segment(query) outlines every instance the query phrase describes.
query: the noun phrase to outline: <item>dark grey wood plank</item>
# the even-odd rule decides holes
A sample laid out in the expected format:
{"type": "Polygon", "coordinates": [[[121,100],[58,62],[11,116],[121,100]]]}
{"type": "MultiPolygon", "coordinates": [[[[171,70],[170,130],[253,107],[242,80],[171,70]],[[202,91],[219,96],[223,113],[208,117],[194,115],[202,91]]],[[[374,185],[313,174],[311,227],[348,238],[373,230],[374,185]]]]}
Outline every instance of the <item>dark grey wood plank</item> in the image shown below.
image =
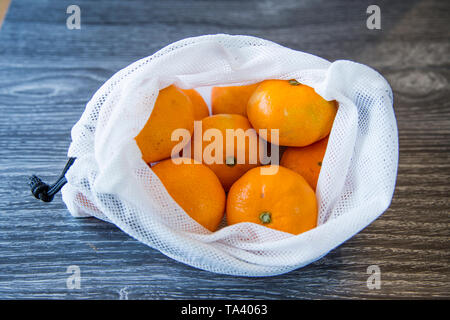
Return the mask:
{"type": "Polygon", "coordinates": [[[314,2],[288,1],[126,1],[78,1],[82,11],[82,30],[66,30],[66,9],[71,1],[13,1],[0,33],[0,298],[80,298],[117,299],[126,295],[132,299],[217,298],[260,299],[341,298],[450,298],[449,229],[450,195],[450,52],[448,20],[450,6],[444,1],[379,1],[382,12],[382,31],[365,29],[367,1],[322,1],[314,2]],[[177,262],[129,237],[112,225],[93,219],[73,219],[58,196],[49,204],[40,203],[31,196],[26,184],[27,176],[37,172],[50,182],[64,166],[71,128],[83,111],[85,104],[102,83],[119,70],[137,59],[151,54],[169,43],[185,37],[211,33],[251,34],[332,60],[349,59],[374,67],[386,77],[393,88],[400,143],[400,160],[395,195],[389,210],[364,230],[317,262],[284,275],[266,278],[231,277],[198,270],[177,262]],[[368,290],[366,268],[374,264],[381,267],[381,290],[368,290]],[[66,285],[67,269],[72,264],[81,268],[81,289],[69,290],[66,285]]]}

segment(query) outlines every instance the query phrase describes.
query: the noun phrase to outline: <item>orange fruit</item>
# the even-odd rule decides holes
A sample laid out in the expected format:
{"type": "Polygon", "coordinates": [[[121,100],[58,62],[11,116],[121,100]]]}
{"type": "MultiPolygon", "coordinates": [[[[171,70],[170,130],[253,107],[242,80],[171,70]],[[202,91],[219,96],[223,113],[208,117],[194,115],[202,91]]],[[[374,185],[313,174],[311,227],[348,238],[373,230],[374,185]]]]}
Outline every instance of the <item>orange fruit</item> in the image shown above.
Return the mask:
{"type": "Polygon", "coordinates": [[[259,85],[252,95],[248,103],[247,110],[248,118],[252,125],[263,138],[273,143],[271,138],[270,129],[279,129],[279,144],[286,146],[305,146],[315,142],[327,136],[330,132],[337,110],[337,103],[334,101],[327,101],[317,94],[313,88],[301,84],[294,80],[266,80],[259,85]],[[267,134],[258,130],[267,128],[267,134]]]}
{"type": "Polygon", "coordinates": [[[316,190],[317,183],[319,176],[328,141],[328,137],[323,139],[306,147],[288,147],[283,153],[280,164],[285,167],[294,171],[302,175],[312,188],[316,190]]]}
{"type": "Polygon", "coordinates": [[[259,83],[241,86],[212,87],[211,98],[212,114],[239,114],[247,117],[247,104],[254,90],[258,87],[259,83]]]}
{"type": "Polygon", "coordinates": [[[190,159],[190,164],[185,163],[175,164],[171,159],[167,159],[156,164],[151,168],[159,178],[169,194],[186,212],[192,218],[210,231],[215,231],[218,227],[223,217],[224,213],[226,197],[222,185],[211,169],[199,163],[195,163],[190,159]]]}
{"type": "Polygon", "coordinates": [[[208,166],[217,176],[221,182],[225,190],[228,191],[232,184],[248,170],[259,165],[258,144],[258,137],[256,133],[252,128],[247,118],[243,116],[235,114],[219,114],[207,117],[202,120],[203,138],[207,130],[215,128],[222,137],[222,155],[216,154],[212,149],[215,139],[214,137],[209,141],[197,141],[195,135],[191,142],[191,157],[208,166]],[[235,135],[234,139],[227,139],[227,129],[231,129],[235,130],[241,129],[249,135],[238,139],[235,135]],[[199,152],[201,150],[201,158],[196,153],[196,144],[202,142],[202,148],[198,147],[199,152]],[[251,153],[250,144],[253,142],[254,149],[254,159],[250,157],[251,153]],[[231,145],[234,142],[234,148],[227,153],[227,145],[231,145]],[[217,158],[209,160],[204,157],[210,155],[217,158]],[[241,159],[238,158],[241,153],[241,159]],[[207,153],[204,149],[208,149],[207,153]]]}
{"type": "Polygon", "coordinates": [[[208,116],[209,116],[209,110],[207,105],[202,96],[194,89],[182,89],[183,92],[190,98],[193,105],[194,111],[194,119],[196,120],[200,120],[208,116]]]}
{"type": "Polygon", "coordinates": [[[293,234],[299,234],[316,227],[318,214],[318,210],[317,201],[313,190],[302,176],[291,170],[277,165],[278,170],[275,174],[267,175],[263,175],[259,172],[262,167],[255,168],[250,170],[234,183],[229,192],[227,198],[226,215],[228,225],[244,222],[251,222],[281,231],[293,234]]]}
{"type": "Polygon", "coordinates": [[[176,129],[182,128],[188,130],[192,135],[194,123],[194,115],[193,106],[190,98],[179,89],[172,85],[160,91],[155,103],[154,108],[146,124],[139,134],[135,138],[136,142],[142,153],[142,159],[148,163],[158,161],[170,157],[172,148],[180,142],[171,140],[172,132],[176,129]]]}

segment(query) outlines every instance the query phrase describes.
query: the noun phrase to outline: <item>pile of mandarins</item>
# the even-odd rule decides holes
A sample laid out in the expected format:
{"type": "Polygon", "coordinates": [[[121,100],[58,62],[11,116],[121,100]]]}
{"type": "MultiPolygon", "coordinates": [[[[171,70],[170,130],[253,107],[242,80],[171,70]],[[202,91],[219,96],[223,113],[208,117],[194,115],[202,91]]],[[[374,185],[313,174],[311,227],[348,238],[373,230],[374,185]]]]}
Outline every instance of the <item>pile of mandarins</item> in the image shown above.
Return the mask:
{"type": "MultiPolygon", "coordinates": [[[[153,110],[145,126],[135,139],[142,153],[143,160],[148,163],[174,200],[196,221],[210,231],[216,231],[226,212],[226,220],[228,225],[244,222],[250,222],[293,234],[299,234],[315,227],[317,222],[318,208],[315,191],[330,132],[338,107],[336,101],[326,101],[311,88],[294,80],[266,80],[254,85],[211,88],[211,116],[207,105],[200,94],[194,89],[184,90],[172,85],[160,91],[153,110]],[[172,150],[179,143],[172,140],[172,131],[181,128],[188,130],[193,138],[194,121],[201,121],[203,131],[214,129],[223,134],[222,161],[213,163],[194,156],[196,152],[190,152],[189,160],[178,164],[171,160],[172,150]],[[226,147],[228,143],[225,131],[229,129],[252,129],[259,138],[274,144],[270,129],[278,129],[278,144],[284,151],[273,174],[262,174],[260,169],[268,167],[248,160],[249,139],[243,143],[234,145],[234,154],[230,154],[226,147]],[[235,162],[237,152],[244,150],[246,163],[235,162]]],[[[191,138],[188,147],[192,151],[196,148],[204,152],[211,142],[201,136],[199,140],[191,138]]]]}

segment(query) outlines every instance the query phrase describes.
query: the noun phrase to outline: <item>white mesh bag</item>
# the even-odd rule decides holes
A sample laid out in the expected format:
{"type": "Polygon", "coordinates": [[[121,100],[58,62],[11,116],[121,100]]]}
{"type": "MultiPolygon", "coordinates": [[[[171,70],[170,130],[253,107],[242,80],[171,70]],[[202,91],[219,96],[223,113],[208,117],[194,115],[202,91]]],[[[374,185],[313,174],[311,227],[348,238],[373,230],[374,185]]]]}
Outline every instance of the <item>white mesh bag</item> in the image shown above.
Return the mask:
{"type": "Polygon", "coordinates": [[[67,155],[77,158],[66,175],[68,182],[62,190],[63,199],[72,215],[79,217],[92,216],[112,223],[134,238],[176,260],[198,268],[224,274],[248,276],[267,276],[285,273],[313,262],[360,231],[385,211],[391,202],[395,184],[398,160],[398,136],[390,86],[382,76],[369,67],[349,61],[328,62],[320,57],[286,48],[272,42],[249,36],[209,35],[181,40],[164,48],[151,56],[140,60],[118,72],[99,89],[88,103],[81,118],[72,129],[72,141],[67,155]],[[224,227],[212,233],[190,218],[169,195],[158,178],[143,160],[134,138],[144,126],[151,113],[159,90],[173,84],[185,89],[221,85],[241,85],[255,83],[266,79],[294,79],[313,88],[325,99],[339,101],[339,107],[330,136],[316,191],[319,207],[318,227],[299,235],[293,235],[250,223],[243,223],[224,227]]]}

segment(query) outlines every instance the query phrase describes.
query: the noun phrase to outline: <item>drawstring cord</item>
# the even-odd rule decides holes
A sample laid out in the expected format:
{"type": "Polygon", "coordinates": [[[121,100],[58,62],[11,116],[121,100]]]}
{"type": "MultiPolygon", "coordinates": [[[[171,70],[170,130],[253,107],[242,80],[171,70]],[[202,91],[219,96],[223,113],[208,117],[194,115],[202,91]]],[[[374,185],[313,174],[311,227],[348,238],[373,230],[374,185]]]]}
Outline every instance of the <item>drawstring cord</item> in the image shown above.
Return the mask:
{"type": "Polygon", "coordinates": [[[53,199],[55,194],[59,192],[61,189],[67,182],[65,175],[68,170],[74,162],[76,158],[69,158],[69,159],[61,174],[55,183],[51,185],[44,183],[40,178],[35,175],[29,176],[29,184],[31,191],[35,198],[39,199],[45,202],[51,202],[53,199]]]}

